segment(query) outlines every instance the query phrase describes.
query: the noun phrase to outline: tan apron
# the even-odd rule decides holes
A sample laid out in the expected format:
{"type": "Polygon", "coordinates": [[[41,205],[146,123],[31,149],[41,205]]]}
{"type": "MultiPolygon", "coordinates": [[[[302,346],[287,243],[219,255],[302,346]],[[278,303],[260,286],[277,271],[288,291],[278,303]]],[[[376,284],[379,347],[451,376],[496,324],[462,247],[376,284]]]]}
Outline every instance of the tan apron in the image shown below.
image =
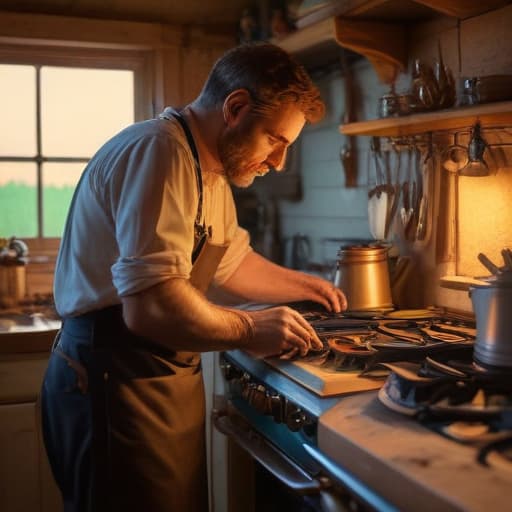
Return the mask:
{"type": "MultiPolygon", "coordinates": [[[[121,327],[111,334],[119,340],[119,346],[104,348],[102,340],[104,330],[100,327],[95,342],[97,347],[91,388],[93,400],[93,416],[95,437],[93,441],[94,481],[93,511],[149,511],[153,512],[172,511],[203,512],[208,510],[205,434],[205,403],[203,383],[200,367],[200,354],[192,352],[167,353],[159,347],[129,342],[130,348],[126,348],[127,337],[120,335],[121,327]]],[[[194,266],[194,276],[212,275],[226,249],[206,242],[194,266]]],[[[207,282],[196,278],[196,286],[206,290],[207,282]]],[[[110,339],[111,324],[105,335],[110,339]]]]}
{"type": "MultiPolygon", "coordinates": [[[[189,352],[171,352],[134,336],[127,329],[122,319],[107,316],[105,323],[100,317],[95,325],[94,350],[96,355],[90,384],[93,409],[93,459],[94,475],[93,512],[149,511],[204,512],[208,510],[205,428],[205,400],[199,353],[189,352]]],[[[228,246],[213,245],[203,229],[203,238],[200,242],[200,251],[195,255],[190,281],[200,291],[205,292],[228,246]]]]}

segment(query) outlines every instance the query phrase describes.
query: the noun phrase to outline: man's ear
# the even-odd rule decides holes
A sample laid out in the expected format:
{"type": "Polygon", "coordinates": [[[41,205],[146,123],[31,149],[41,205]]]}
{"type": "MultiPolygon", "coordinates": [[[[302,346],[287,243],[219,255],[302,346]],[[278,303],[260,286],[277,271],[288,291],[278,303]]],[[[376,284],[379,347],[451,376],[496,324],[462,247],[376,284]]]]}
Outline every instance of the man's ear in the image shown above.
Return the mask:
{"type": "Polygon", "coordinates": [[[251,98],[249,92],[245,89],[237,89],[229,94],[226,98],[223,105],[223,114],[225,123],[231,127],[237,125],[242,118],[250,111],[251,105],[251,98]]]}

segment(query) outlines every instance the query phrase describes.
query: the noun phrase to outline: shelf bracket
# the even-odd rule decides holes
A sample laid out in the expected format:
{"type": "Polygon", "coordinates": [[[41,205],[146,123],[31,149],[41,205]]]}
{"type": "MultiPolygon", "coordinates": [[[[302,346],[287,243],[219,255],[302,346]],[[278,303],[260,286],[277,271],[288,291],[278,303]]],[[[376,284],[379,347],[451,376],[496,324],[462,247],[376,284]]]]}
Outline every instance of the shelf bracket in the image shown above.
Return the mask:
{"type": "Polygon", "coordinates": [[[384,83],[392,85],[400,72],[405,70],[407,65],[406,36],[405,27],[399,24],[379,21],[358,20],[353,18],[335,17],[335,33],[336,41],[343,47],[365,56],[372,64],[380,80],[384,83]]]}

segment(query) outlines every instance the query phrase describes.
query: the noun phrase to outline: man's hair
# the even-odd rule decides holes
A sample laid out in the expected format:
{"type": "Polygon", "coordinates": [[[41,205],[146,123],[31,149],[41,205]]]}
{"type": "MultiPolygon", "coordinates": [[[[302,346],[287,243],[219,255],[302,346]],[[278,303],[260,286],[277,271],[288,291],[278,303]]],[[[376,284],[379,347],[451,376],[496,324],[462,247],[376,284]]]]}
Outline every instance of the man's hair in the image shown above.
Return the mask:
{"type": "Polygon", "coordinates": [[[214,65],[197,100],[200,105],[205,108],[220,108],[229,94],[238,89],[246,89],[250,94],[253,104],[253,111],[262,115],[274,111],[285,103],[295,103],[304,114],[307,121],[315,122],[323,118],[325,107],[318,89],[313,83],[303,66],[285,51],[279,47],[268,43],[253,43],[242,45],[228,50],[214,65]]]}

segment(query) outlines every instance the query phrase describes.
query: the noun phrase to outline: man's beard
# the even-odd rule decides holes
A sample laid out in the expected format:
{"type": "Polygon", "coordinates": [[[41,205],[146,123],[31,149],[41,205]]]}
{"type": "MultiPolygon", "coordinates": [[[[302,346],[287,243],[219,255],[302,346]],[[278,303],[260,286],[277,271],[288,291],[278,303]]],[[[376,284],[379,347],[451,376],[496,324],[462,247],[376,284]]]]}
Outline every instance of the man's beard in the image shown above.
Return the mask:
{"type": "Polygon", "coordinates": [[[257,175],[262,175],[268,173],[268,166],[264,164],[258,164],[251,161],[251,144],[254,134],[254,127],[252,123],[248,123],[238,128],[226,132],[221,135],[218,144],[218,151],[219,157],[224,169],[225,175],[230,183],[238,187],[245,188],[251,185],[257,175]]]}

